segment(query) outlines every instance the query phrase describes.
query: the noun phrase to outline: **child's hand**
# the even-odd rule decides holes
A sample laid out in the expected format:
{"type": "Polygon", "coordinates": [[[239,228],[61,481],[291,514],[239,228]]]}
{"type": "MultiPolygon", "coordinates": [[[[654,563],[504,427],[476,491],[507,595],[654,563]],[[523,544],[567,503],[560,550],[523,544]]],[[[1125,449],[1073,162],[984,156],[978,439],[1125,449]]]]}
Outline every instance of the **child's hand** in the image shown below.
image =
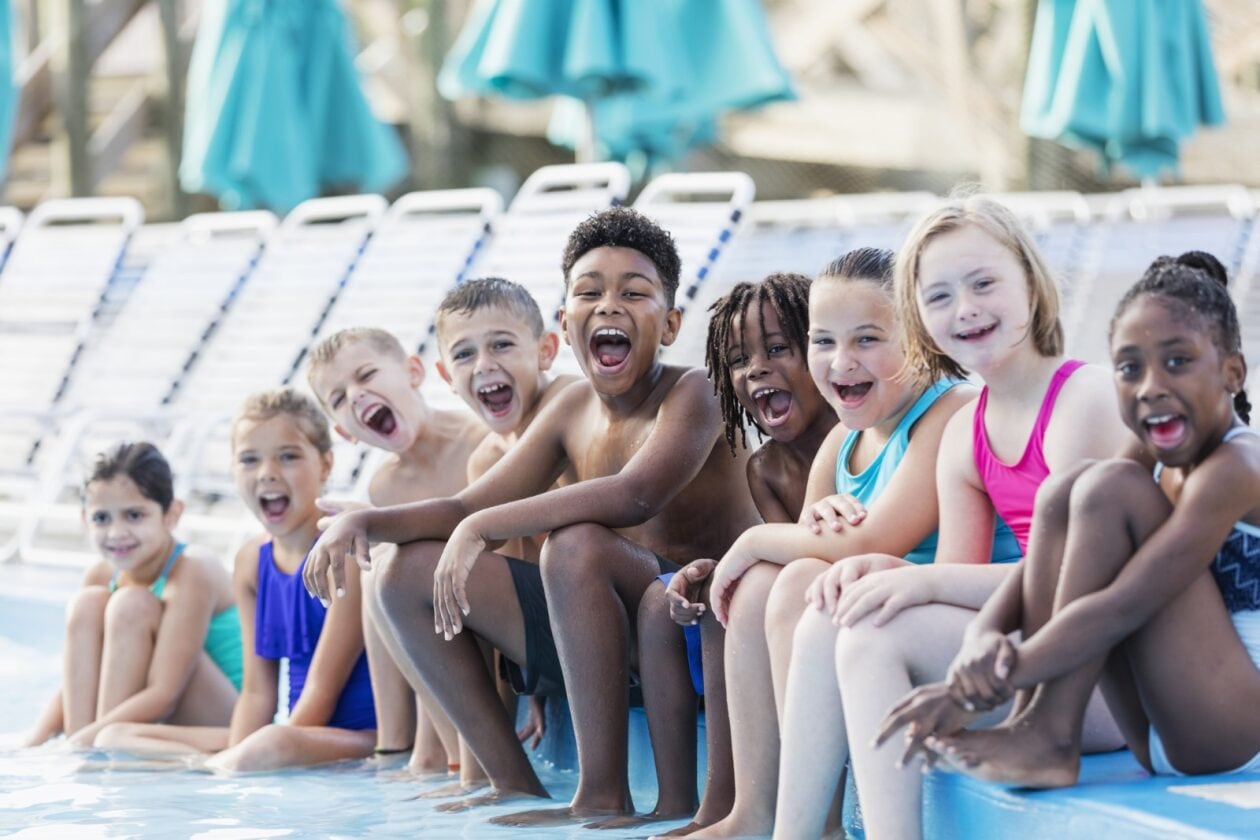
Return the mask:
{"type": "Polygon", "coordinates": [[[712,574],[716,565],[713,559],[699,559],[688,564],[678,571],[670,581],[666,590],[666,597],[669,607],[671,619],[681,625],[696,625],[707,609],[701,598],[701,591],[704,583],[712,574]]]}
{"type": "Polygon", "coordinates": [[[350,500],[340,500],[321,497],[316,500],[316,507],[329,515],[319,519],[317,523],[317,529],[322,532],[328,530],[337,515],[347,511],[364,509],[371,506],[361,502],[350,500]]]}
{"type": "Polygon", "coordinates": [[[917,687],[891,709],[882,723],[874,741],[874,746],[879,747],[900,728],[906,727],[906,747],[898,762],[898,766],[903,766],[911,760],[916,753],[923,752],[932,761],[924,742],[930,737],[955,734],[975,719],[976,714],[965,709],[959,704],[945,683],[936,683],[917,687]]]}
{"type": "Polygon", "coordinates": [[[833,614],[833,621],[838,626],[852,626],[874,612],[874,626],[881,626],[892,620],[902,609],[930,602],[934,596],[930,582],[920,569],[907,567],[887,569],[867,574],[842,590],[833,614]]]}
{"type": "Polygon", "coordinates": [[[893,555],[872,553],[848,557],[834,563],[828,571],[816,578],[807,589],[806,602],[815,608],[834,616],[841,593],[857,581],[869,574],[876,572],[908,565],[906,561],[893,555]]]}
{"type": "Polygon", "coordinates": [[[448,641],[462,631],[462,617],[471,613],[466,591],[466,583],[472,568],[481,553],[486,547],[485,541],[470,523],[472,518],[466,518],[456,528],[447,542],[434,573],[434,587],[435,633],[441,634],[448,641]]]}
{"type": "Polygon", "coordinates": [[[738,550],[739,546],[738,542],[717,565],[713,573],[710,588],[710,600],[714,613],[714,617],[725,627],[729,619],[730,602],[739,579],[754,565],[758,562],[756,558],[738,550]]]}
{"type": "Polygon", "coordinates": [[[303,575],[303,582],[308,592],[319,599],[327,606],[331,600],[328,584],[329,572],[332,577],[334,590],[339,598],[345,596],[345,570],[344,565],[346,557],[354,557],[359,566],[365,570],[370,568],[369,545],[366,530],[357,511],[349,511],[335,517],[327,530],[323,532],[309,553],[303,575]]]}
{"type": "Polygon", "coordinates": [[[527,744],[527,748],[532,750],[537,748],[545,733],[545,697],[540,695],[531,695],[528,699],[528,711],[526,723],[517,733],[518,740],[523,744],[527,744]]]}
{"type": "Polygon", "coordinates": [[[76,732],[67,739],[68,745],[76,749],[92,749],[96,737],[102,728],[99,724],[94,723],[83,727],[76,732]]]}
{"type": "Polygon", "coordinates": [[[1015,665],[1018,651],[1012,640],[1000,632],[987,631],[972,637],[967,637],[949,669],[947,682],[953,694],[967,710],[989,711],[1007,701],[1015,693],[1009,677],[1015,665]]]}
{"type": "Polygon", "coordinates": [[[863,504],[851,494],[836,494],[825,498],[803,509],[799,523],[806,526],[815,534],[821,534],[825,528],[835,532],[841,532],[846,525],[857,525],[865,518],[867,511],[863,504]]]}

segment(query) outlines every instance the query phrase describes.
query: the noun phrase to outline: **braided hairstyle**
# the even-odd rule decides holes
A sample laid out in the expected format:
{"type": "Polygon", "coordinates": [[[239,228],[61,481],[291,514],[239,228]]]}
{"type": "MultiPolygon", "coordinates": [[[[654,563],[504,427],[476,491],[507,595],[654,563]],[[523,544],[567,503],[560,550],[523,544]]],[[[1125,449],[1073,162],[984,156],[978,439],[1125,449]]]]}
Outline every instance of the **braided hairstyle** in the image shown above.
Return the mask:
{"type": "MultiPolygon", "coordinates": [[[[1141,296],[1157,296],[1198,318],[1211,330],[1214,343],[1223,355],[1242,355],[1240,326],[1235,306],[1227,290],[1227,273],[1220,261],[1211,254],[1200,251],[1189,251],[1177,257],[1161,256],[1155,259],[1141,278],[1122,298],[1112,319],[1108,334],[1110,338],[1120,317],[1141,296]]],[[[1249,423],[1250,404],[1244,389],[1234,394],[1234,409],[1245,423],[1249,423]]]]}
{"type": "MultiPolygon", "coordinates": [[[[808,292],[811,281],[808,277],[793,273],[773,273],[757,283],[741,282],[709,307],[711,317],[709,321],[705,360],[714,391],[718,398],[725,428],[725,437],[732,454],[736,453],[737,435],[742,446],[747,447],[745,424],[750,422],[757,426],[756,419],[746,411],[738,399],[733,385],[731,367],[727,352],[735,337],[736,325],[742,325],[748,312],[755,307],[762,335],[765,335],[765,307],[770,305],[778,319],[785,338],[802,360],[806,356],[808,325],[808,292]]],[[[739,339],[742,348],[744,335],[740,332],[739,339]]],[[[758,424],[759,432],[765,434],[758,424]]]]}

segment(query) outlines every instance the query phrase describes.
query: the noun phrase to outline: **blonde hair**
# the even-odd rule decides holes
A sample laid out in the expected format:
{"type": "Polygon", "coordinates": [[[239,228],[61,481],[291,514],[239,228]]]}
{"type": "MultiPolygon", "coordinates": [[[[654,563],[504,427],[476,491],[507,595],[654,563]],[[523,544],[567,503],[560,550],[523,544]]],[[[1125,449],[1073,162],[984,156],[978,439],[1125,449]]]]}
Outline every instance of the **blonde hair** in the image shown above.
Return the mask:
{"type": "Polygon", "coordinates": [[[314,380],[320,369],[332,362],[345,347],[357,342],[366,344],[378,353],[404,363],[409,356],[399,340],[391,333],[384,329],[372,327],[350,327],[338,331],[323,339],[310,350],[307,369],[307,381],[314,387],[314,380]]]}
{"type": "Polygon", "coordinates": [[[253,394],[246,398],[233,420],[233,449],[235,449],[235,428],[243,420],[263,422],[282,415],[290,417],[303,434],[322,456],[332,450],[332,441],[327,420],[322,410],[312,399],[292,388],[282,388],[253,394]]]}
{"type": "Polygon", "coordinates": [[[926,371],[932,381],[948,376],[962,378],[968,374],[959,364],[939,349],[928,332],[920,314],[917,297],[921,256],[929,243],[937,236],[971,225],[978,227],[1013,253],[1023,268],[1029,289],[1031,316],[1030,333],[1035,350],[1044,357],[1060,356],[1064,347],[1063,330],[1059,319],[1060,307],[1058,289],[1045,262],[1029,234],[1010,210],[997,202],[979,195],[955,199],[931,212],[913,228],[897,257],[894,282],[896,309],[901,324],[907,366],[926,371]]]}

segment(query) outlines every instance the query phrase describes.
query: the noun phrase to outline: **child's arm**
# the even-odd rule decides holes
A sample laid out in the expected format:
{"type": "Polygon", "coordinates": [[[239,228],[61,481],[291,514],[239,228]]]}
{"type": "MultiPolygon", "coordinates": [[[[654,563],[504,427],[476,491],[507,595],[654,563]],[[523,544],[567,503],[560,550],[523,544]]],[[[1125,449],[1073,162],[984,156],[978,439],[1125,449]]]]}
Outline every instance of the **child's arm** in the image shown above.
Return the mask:
{"type": "Polygon", "coordinates": [[[369,544],[373,542],[403,543],[427,539],[447,540],[460,522],[472,512],[541,493],[553,484],[567,465],[562,435],[585,390],[580,388],[568,388],[554,399],[535,419],[518,442],[484,475],[455,496],[392,506],[351,511],[336,517],[322,534],[308,556],[303,577],[307,590],[327,602],[330,598],[328,579],[330,571],[334,588],[344,594],[344,561],[347,556],[354,557],[361,568],[370,568],[369,544]]]}
{"type": "Polygon", "coordinates": [[[333,715],[338,702],[354,667],[364,648],[362,625],[360,579],[358,569],[352,565],[346,569],[345,584],[347,597],[337,599],[330,605],[300,697],[290,714],[289,724],[297,726],[326,726],[333,715]]]}
{"type": "Polygon", "coordinates": [[[279,678],[278,661],[261,658],[255,651],[259,539],[252,539],[240,549],[235,559],[233,580],[241,626],[243,654],[243,680],[241,693],[234,708],[230,723],[229,746],[234,746],[254,732],[271,723],[276,715],[279,678]]]}
{"type": "Polygon", "coordinates": [[[1010,681],[1015,689],[1030,687],[1070,672],[1108,651],[1148,621],[1204,573],[1235,523],[1253,511],[1260,496],[1260,450],[1225,444],[1186,477],[1180,497],[1168,520],[1145,541],[1108,586],[1079,598],[1055,613],[1049,622],[1030,639],[1020,645],[1010,681]]]}
{"type": "Polygon", "coordinates": [[[788,513],[786,505],[763,475],[768,457],[763,447],[751,456],[746,465],[746,477],[753,502],[764,522],[789,523],[796,520],[788,513]]]}
{"type": "Polygon", "coordinates": [[[73,735],[75,743],[89,745],[99,731],[111,723],[126,722],[160,722],[174,711],[197,665],[214,608],[214,599],[206,596],[215,586],[214,569],[190,557],[181,563],[167,585],[161,619],[157,631],[154,649],[145,687],[73,735]]]}
{"type": "Polygon", "coordinates": [[[23,747],[33,747],[44,743],[64,729],[64,714],[61,689],[58,689],[49,699],[31,732],[23,742],[23,747]]]}

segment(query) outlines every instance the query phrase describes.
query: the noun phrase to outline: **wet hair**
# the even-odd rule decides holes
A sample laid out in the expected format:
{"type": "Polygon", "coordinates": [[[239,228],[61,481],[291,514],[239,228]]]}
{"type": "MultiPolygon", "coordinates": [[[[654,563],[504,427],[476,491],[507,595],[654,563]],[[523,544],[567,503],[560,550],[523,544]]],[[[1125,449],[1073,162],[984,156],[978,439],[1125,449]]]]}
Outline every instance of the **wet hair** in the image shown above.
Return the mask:
{"type": "Polygon", "coordinates": [[[818,277],[819,282],[836,279],[845,280],[862,280],[874,283],[890,293],[893,291],[894,275],[894,253],[887,249],[863,247],[851,250],[829,263],[820,273],[818,277]]]}
{"type": "MultiPolygon", "coordinates": [[[[244,420],[263,422],[282,415],[291,417],[302,433],[321,455],[331,452],[332,442],[328,422],[323,412],[314,400],[292,388],[282,388],[253,394],[247,397],[235,416],[232,426],[234,432],[237,425],[244,420]]],[[[233,433],[233,450],[236,442],[233,433]]]]}
{"type": "Polygon", "coordinates": [[[661,280],[669,307],[674,307],[681,271],[681,260],[672,235],[648,217],[629,208],[615,207],[590,216],[580,223],[570,234],[563,253],[562,266],[567,291],[573,266],[585,253],[600,247],[623,247],[638,251],[653,263],[661,280]]]}
{"type": "Polygon", "coordinates": [[[136,486],[144,497],[159,504],[163,512],[168,511],[174,499],[173,476],[169,463],[154,444],[146,442],[125,442],[97,455],[93,467],[84,484],[84,490],[95,481],[110,481],[121,476],[129,478],[136,486]]]}
{"type": "Polygon", "coordinates": [[[307,378],[312,387],[319,370],[334,361],[340,352],[352,343],[364,343],[383,356],[405,362],[408,356],[402,345],[393,334],[381,328],[369,327],[350,327],[338,331],[326,337],[313,347],[309,354],[307,366],[307,378]]]}
{"type": "Polygon", "coordinates": [[[1009,250],[1016,258],[1023,269],[1028,284],[1031,312],[1029,332],[1034,348],[1043,358],[1063,354],[1064,338],[1060,318],[1060,304],[1057,286],[1033,239],[1010,210],[997,202],[978,195],[951,201],[928,214],[912,230],[897,256],[894,282],[897,313],[901,325],[907,365],[911,369],[922,369],[932,382],[944,377],[966,378],[967,373],[959,364],[939,349],[931,337],[919,312],[918,297],[920,262],[924,249],[938,236],[972,225],[981,229],[1009,250]]]}
{"type": "MultiPolygon", "coordinates": [[[[1161,256],[1155,259],[1138,282],[1128,290],[1119,303],[1108,330],[1109,340],[1114,333],[1117,322],[1134,302],[1144,296],[1158,297],[1189,315],[1195,316],[1201,327],[1210,330],[1213,342],[1223,356],[1242,355],[1241,332],[1236,308],[1227,288],[1227,271],[1216,257],[1203,251],[1189,251],[1177,257],[1161,256]]],[[[1239,390],[1233,397],[1234,409],[1245,423],[1249,423],[1251,406],[1244,390],[1239,390]]]]}
{"type": "MultiPolygon", "coordinates": [[[[742,324],[748,312],[755,308],[763,337],[765,333],[765,306],[770,306],[778,318],[784,336],[803,361],[807,350],[809,277],[791,273],[773,273],[758,283],[741,282],[711,305],[705,356],[706,367],[721,409],[725,430],[725,437],[733,455],[736,451],[736,435],[742,446],[747,447],[746,423],[752,422],[763,433],[755,418],[746,411],[736,396],[727,350],[736,335],[735,324],[742,324]]],[[[743,335],[740,331],[741,351],[743,347],[743,335]]]]}
{"type": "Polygon", "coordinates": [[[492,307],[500,309],[517,318],[529,328],[535,338],[541,338],[545,329],[543,319],[537,302],[523,286],[500,277],[486,277],[466,281],[458,285],[445,296],[438,308],[436,319],[436,329],[440,338],[444,316],[453,313],[467,315],[492,307]]]}

